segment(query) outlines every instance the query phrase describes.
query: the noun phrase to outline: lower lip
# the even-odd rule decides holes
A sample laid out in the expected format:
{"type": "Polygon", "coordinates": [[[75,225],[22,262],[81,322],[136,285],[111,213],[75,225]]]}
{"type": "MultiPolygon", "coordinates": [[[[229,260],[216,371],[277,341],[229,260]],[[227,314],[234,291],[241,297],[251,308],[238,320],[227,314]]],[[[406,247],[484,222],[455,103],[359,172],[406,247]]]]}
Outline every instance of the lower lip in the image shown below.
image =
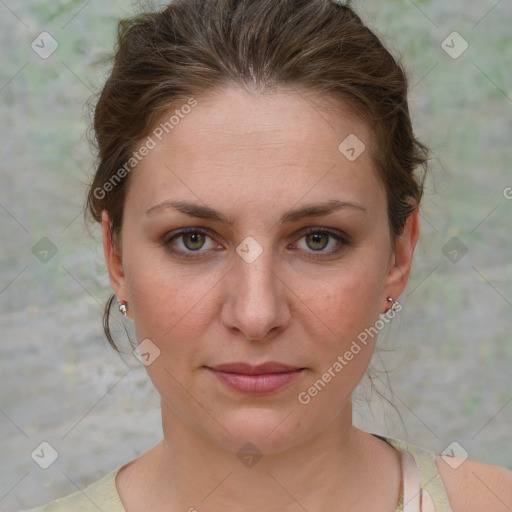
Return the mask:
{"type": "Polygon", "coordinates": [[[302,374],[303,369],[289,372],[262,374],[255,375],[231,373],[215,370],[208,368],[215,376],[225,384],[235,389],[246,393],[261,394],[274,392],[285,387],[302,374]]]}

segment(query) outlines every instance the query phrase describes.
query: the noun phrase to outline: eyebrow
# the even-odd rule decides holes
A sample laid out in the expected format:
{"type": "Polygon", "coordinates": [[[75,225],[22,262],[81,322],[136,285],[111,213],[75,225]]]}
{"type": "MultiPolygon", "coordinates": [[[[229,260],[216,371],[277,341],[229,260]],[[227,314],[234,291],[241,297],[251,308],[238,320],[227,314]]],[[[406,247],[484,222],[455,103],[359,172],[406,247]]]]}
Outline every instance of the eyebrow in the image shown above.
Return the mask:
{"type": "MultiPolygon", "coordinates": [[[[331,200],[326,202],[294,209],[284,213],[279,221],[281,225],[287,223],[295,222],[304,218],[324,216],[345,208],[353,208],[364,212],[368,211],[364,207],[356,203],[337,200],[331,200]]],[[[234,224],[233,219],[210,207],[203,205],[182,201],[166,200],[148,209],[145,213],[150,214],[155,213],[164,209],[173,208],[188,216],[205,219],[220,221],[230,225],[234,224]]]]}

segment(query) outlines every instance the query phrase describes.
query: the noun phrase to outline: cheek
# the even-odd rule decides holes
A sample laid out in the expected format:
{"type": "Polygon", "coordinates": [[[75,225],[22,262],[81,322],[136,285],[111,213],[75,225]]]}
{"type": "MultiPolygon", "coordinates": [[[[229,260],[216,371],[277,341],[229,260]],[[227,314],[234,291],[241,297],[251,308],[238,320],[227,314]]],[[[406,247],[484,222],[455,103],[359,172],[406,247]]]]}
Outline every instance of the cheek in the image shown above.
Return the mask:
{"type": "MultiPolygon", "coordinates": [[[[359,257],[358,260],[332,273],[330,278],[316,282],[317,287],[309,286],[302,289],[301,298],[307,306],[308,316],[301,324],[302,328],[308,332],[307,337],[314,345],[314,353],[311,358],[314,373],[301,390],[303,401],[314,400],[316,412],[323,407],[329,408],[334,404],[341,405],[350,395],[368,368],[378,336],[374,328],[379,318],[384,282],[385,269],[383,265],[378,265],[359,257]]],[[[312,346],[303,348],[310,351],[312,346]]]]}
{"type": "Polygon", "coordinates": [[[309,343],[313,343],[315,351],[311,352],[311,345],[302,347],[304,353],[310,352],[313,373],[300,389],[297,398],[302,407],[301,412],[325,421],[325,415],[333,418],[348,399],[368,368],[377,338],[373,328],[379,318],[380,288],[376,283],[376,279],[380,273],[379,269],[366,266],[362,266],[345,272],[337,272],[336,277],[326,281],[323,286],[319,285],[315,292],[303,293],[301,297],[307,307],[303,310],[309,312],[300,324],[306,330],[309,343]]]}
{"type": "Polygon", "coordinates": [[[175,263],[169,262],[162,251],[153,249],[147,250],[132,250],[126,264],[126,278],[136,334],[139,341],[149,338],[161,347],[176,340],[181,343],[174,343],[173,352],[177,353],[188,345],[187,340],[196,339],[211,321],[211,302],[222,274],[211,270],[199,270],[199,266],[189,265],[179,266],[175,263]]]}
{"type": "Polygon", "coordinates": [[[305,305],[311,320],[311,325],[322,331],[327,338],[335,338],[344,340],[357,334],[376,321],[380,312],[380,307],[384,285],[383,269],[374,265],[366,264],[362,260],[362,264],[350,265],[337,270],[320,280],[318,279],[307,282],[303,280],[297,294],[305,305]]]}

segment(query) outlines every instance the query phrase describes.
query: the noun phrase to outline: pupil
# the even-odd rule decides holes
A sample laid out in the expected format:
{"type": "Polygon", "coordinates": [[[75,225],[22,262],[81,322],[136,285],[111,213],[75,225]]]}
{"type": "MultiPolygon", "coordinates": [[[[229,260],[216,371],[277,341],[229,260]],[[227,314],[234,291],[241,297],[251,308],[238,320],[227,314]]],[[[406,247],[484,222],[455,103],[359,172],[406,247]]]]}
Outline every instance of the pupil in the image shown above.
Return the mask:
{"type": "Polygon", "coordinates": [[[201,245],[199,242],[200,242],[202,235],[199,233],[193,233],[195,234],[190,234],[186,236],[190,239],[191,239],[193,247],[189,247],[189,249],[196,250],[194,249],[199,249],[201,245]],[[199,247],[195,247],[194,244],[196,244],[199,243],[199,247]]]}
{"type": "MultiPolygon", "coordinates": [[[[313,239],[313,243],[316,244],[321,243],[322,236],[325,240],[327,237],[327,235],[322,233],[315,233],[317,234],[310,235],[313,239]]],[[[321,249],[325,247],[326,245],[327,244],[323,244],[321,247],[317,247],[317,249],[321,249]]]]}

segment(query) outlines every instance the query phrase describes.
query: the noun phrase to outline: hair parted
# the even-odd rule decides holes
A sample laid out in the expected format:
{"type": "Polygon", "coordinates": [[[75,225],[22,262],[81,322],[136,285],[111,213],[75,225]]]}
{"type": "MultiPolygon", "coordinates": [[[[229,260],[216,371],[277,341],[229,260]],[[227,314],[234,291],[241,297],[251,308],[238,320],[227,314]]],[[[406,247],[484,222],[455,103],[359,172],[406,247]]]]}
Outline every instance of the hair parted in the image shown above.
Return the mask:
{"type": "MultiPolygon", "coordinates": [[[[99,223],[104,209],[109,215],[113,239],[118,240],[122,225],[124,200],[130,181],[128,171],[107,190],[106,184],[120,176],[119,172],[133,156],[134,151],[168,112],[211,90],[237,85],[254,93],[263,93],[287,87],[314,92],[319,100],[333,101],[361,118],[370,128],[376,149],[372,154],[376,168],[386,190],[390,231],[393,241],[402,233],[407,218],[421,200],[429,150],[414,136],[407,102],[408,80],[402,66],[385,47],[377,35],[366,26],[348,2],[342,4],[334,0],[175,0],[161,11],[141,14],[119,22],[117,42],[111,71],[95,106],[93,127],[98,153],[97,170],[87,194],[86,213],[99,223]]],[[[103,323],[107,340],[116,348],[109,329],[109,316],[113,297],[106,304],[103,323]]]]}

